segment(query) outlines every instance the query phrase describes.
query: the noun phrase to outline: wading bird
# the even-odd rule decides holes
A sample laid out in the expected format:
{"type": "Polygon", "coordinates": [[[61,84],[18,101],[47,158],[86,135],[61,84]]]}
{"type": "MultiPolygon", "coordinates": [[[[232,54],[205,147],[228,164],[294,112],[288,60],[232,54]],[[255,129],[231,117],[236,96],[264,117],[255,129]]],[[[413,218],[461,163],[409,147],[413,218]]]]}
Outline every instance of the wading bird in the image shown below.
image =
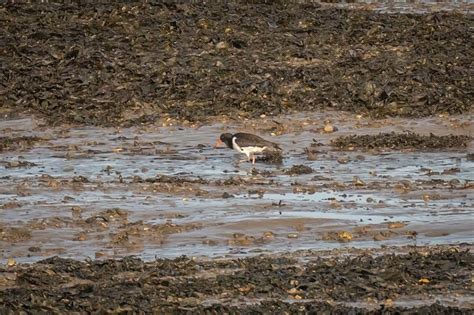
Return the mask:
{"type": "Polygon", "coordinates": [[[282,150],[278,144],[268,141],[256,135],[247,133],[238,133],[234,134],[228,133],[223,133],[216,142],[215,147],[225,144],[229,148],[236,150],[238,152],[247,155],[248,161],[252,161],[252,164],[255,164],[256,155],[275,152],[281,152],[282,150]]]}

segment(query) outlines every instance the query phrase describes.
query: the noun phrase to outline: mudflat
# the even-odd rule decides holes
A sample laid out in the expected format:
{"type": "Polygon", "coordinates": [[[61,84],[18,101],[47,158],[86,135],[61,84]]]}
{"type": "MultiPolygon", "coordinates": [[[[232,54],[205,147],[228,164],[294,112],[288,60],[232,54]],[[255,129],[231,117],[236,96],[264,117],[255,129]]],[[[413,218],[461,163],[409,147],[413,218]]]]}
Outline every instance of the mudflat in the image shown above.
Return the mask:
{"type": "Polygon", "coordinates": [[[474,307],[473,287],[474,141],[470,33],[473,25],[472,4],[417,5],[398,7],[369,4],[268,4],[264,1],[252,5],[240,2],[212,3],[205,6],[169,3],[74,5],[9,3],[0,5],[0,18],[3,23],[0,77],[0,313],[133,312],[188,313],[428,313],[433,314],[470,313],[474,307]],[[281,145],[284,154],[261,158],[253,166],[231,150],[212,146],[221,132],[252,132],[281,145]]]}
{"type": "Polygon", "coordinates": [[[322,310],[341,312],[381,312],[380,303],[393,310],[429,311],[433,313],[462,312],[472,307],[472,237],[473,191],[472,123],[469,117],[452,116],[420,119],[393,118],[375,120],[338,112],[325,112],[312,115],[263,118],[231,123],[225,118],[212,125],[172,125],[168,119],[161,124],[126,128],[80,127],[51,127],[35,118],[1,121],[1,129],[10,135],[1,154],[0,256],[5,263],[1,273],[4,310],[83,311],[98,309],[109,311],[180,310],[184,312],[288,312],[322,310]],[[280,162],[257,161],[256,166],[242,160],[232,150],[212,148],[212,144],[221,131],[230,129],[251,131],[278,142],[285,150],[280,162]],[[314,264],[318,271],[324,282],[307,269],[314,264]],[[201,278],[207,267],[213,269],[204,282],[201,278]],[[325,132],[324,127],[330,123],[337,131],[325,132]],[[381,144],[376,149],[369,146],[375,140],[381,144]],[[94,268],[107,270],[100,277],[94,268]],[[206,267],[200,267],[197,261],[205,261],[206,267]]]}

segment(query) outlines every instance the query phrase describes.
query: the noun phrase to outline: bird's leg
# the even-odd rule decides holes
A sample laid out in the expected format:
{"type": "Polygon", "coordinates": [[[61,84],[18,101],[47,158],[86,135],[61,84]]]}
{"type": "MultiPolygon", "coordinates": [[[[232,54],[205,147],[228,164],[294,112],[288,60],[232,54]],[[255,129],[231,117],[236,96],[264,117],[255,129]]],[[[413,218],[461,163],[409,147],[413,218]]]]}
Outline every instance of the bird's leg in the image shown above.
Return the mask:
{"type": "Polygon", "coordinates": [[[234,161],[234,165],[237,167],[240,166],[241,163],[247,162],[247,160],[245,159],[238,159],[235,163],[234,161]]]}
{"type": "Polygon", "coordinates": [[[255,155],[252,154],[252,164],[256,164],[255,163],[256,158],[255,155]]]}

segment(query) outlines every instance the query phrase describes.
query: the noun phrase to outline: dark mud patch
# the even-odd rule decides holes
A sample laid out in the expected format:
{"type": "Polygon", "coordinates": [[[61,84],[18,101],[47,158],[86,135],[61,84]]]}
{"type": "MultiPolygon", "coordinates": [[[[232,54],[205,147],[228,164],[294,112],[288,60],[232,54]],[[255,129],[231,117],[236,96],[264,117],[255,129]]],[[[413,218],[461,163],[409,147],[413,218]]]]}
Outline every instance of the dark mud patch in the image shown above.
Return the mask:
{"type": "Polygon", "coordinates": [[[365,149],[392,149],[396,150],[403,149],[436,149],[459,148],[465,148],[473,138],[465,135],[457,135],[437,136],[433,134],[427,135],[422,135],[414,133],[405,133],[401,134],[392,132],[390,133],[380,133],[377,135],[359,135],[341,136],[330,142],[332,145],[340,149],[345,150],[354,148],[365,149]]]}
{"type": "Polygon", "coordinates": [[[176,224],[168,220],[164,223],[160,224],[156,224],[146,223],[141,220],[132,222],[128,222],[128,212],[120,209],[109,209],[98,214],[91,216],[85,220],[76,222],[76,226],[84,228],[74,238],[75,241],[84,241],[92,238],[97,235],[97,232],[106,232],[103,236],[110,245],[128,248],[142,248],[145,242],[149,244],[163,244],[169,235],[198,229],[202,228],[202,224],[198,223],[190,223],[176,224]]]}
{"type": "Polygon", "coordinates": [[[8,161],[4,162],[0,161],[0,164],[4,163],[5,164],[5,168],[9,169],[10,168],[30,168],[38,165],[34,163],[26,161],[21,161],[21,160],[19,161],[8,161]]]}
{"type": "MultiPolygon", "coordinates": [[[[262,179],[246,178],[242,176],[232,176],[224,180],[219,179],[214,181],[213,184],[216,186],[244,186],[248,187],[250,185],[255,185],[259,186],[268,185],[275,185],[276,181],[273,179],[262,179]]],[[[258,175],[269,176],[271,173],[263,171],[264,172],[258,171],[253,171],[252,169],[252,175],[258,175]]]]}
{"type": "Polygon", "coordinates": [[[50,3],[31,4],[3,3],[0,7],[0,17],[4,31],[0,35],[0,42],[4,43],[0,76],[0,103],[7,108],[40,113],[52,124],[69,122],[90,125],[138,125],[150,123],[169,116],[180,119],[204,120],[213,115],[252,117],[326,108],[368,114],[372,117],[398,116],[417,117],[443,113],[463,113],[471,110],[473,78],[471,74],[472,50],[466,43],[471,42],[472,15],[450,12],[420,14],[380,13],[368,10],[352,10],[322,6],[315,3],[249,3],[242,1],[210,2],[206,4],[155,2],[83,5],[75,3],[61,5],[50,3]]]}
{"type": "Polygon", "coordinates": [[[21,136],[19,137],[0,137],[0,153],[7,151],[20,150],[25,150],[30,148],[37,142],[43,140],[43,139],[33,136],[21,136]]]}
{"type": "Polygon", "coordinates": [[[415,250],[403,255],[386,254],[377,256],[366,254],[343,258],[308,258],[302,263],[292,257],[281,256],[273,257],[263,256],[241,259],[199,261],[183,257],[171,260],[162,258],[150,263],[131,256],[120,260],[90,261],[83,262],[53,257],[34,264],[0,267],[1,282],[0,309],[2,313],[16,312],[24,309],[48,312],[114,312],[118,311],[141,312],[155,311],[181,313],[235,312],[280,313],[284,310],[302,312],[314,310],[318,307],[335,313],[360,312],[367,311],[363,304],[373,300],[371,308],[374,314],[386,309],[397,313],[403,310],[413,312],[426,311],[433,314],[455,311],[460,313],[468,311],[460,306],[444,306],[433,302],[433,296],[447,295],[461,297],[472,294],[469,287],[473,270],[474,256],[467,250],[462,251],[457,248],[446,248],[440,251],[415,250]],[[414,296],[421,306],[406,307],[396,306],[392,302],[414,296]],[[361,307],[350,306],[351,302],[362,302],[361,307]]]}
{"type": "Polygon", "coordinates": [[[11,202],[2,203],[4,204],[0,205],[0,209],[14,209],[19,208],[23,205],[21,203],[13,201],[9,201],[11,202]]]}
{"type": "Polygon", "coordinates": [[[283,160],[283,155],[281,151],[267,151],[269,152],[265,152],[265,154],[257,157],[257,160],[260,161],[273,164],[282,164],[283,160]]]}
{"type": "Polygon", "coordinates": [[[293,175],[310,174],[314,172],[314,171],[311,167],[304,165],[293,165],[290,169],[286,170],[285,173],[287,175],[293,175]]]}
{"type": "Polygon", "coordinates": [[[68,217],[64,217],[50,216],[51,217],[43,218],[35,218],[29,221],[26,226],[27,226],[28,231],[35,230],[43,230],[48,228],[52,228],[59,229],[74,225],[72,219],[68,217]]]}
{"type": "Polygon", "coordinates": [[[194,179],[181,176],[156,175],[158,176],[155,177],[142,179],[142,178],[138,176],[134,176],[133,178],[133,182],[136,183],[162,183],[169,184],[182,185],[186,183],[193,184],[207,184],[210,182],[201,178],[194,179]]]}
{"type": "Polygon", "coordinates": [[[19,242],[31,239],[32,237],[30,230],[25,228],[9,227],[1,227],[0,225],[0,240],[10,242],[19,242]]]}
{"type": "Polygon", "coordinates": [[[146,224],[141,221],[137,222],[129,223],[119,227],[116,233],[111,233],[111,244],[127,248],[142,247],[145,240],[147,240],[153,243],[163,243],[169,235],[202,228],[200,224],[192,224],[194,223],[180,225],[169,222],[162,224],[146,224]]]}

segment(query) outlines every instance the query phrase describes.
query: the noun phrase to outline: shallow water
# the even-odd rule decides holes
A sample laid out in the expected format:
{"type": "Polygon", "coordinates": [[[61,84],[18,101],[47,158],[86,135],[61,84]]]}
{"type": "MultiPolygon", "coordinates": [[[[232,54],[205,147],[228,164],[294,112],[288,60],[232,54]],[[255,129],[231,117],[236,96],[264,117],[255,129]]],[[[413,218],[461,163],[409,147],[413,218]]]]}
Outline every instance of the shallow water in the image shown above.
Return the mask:
{"type": "Polygon", "coordinates": [[[378,152],[336,151],[328,145],[331,139],[348,133],[373,134],[384,131],[410,130],[421,133],[472,135],[471,116],[414,120],[395,119],[383,121],[357,119],[349,115],[328,112],[315,115],[298,115],[279,118],[289,129],[276,136],[270,135],[271,118],[234,125],[224,121],[211,126],[192,127],[154,126],[123,129],[87,128],[49,128],[32,118],[0,121],[0,131],[9,136],[32,135],[48,139],[37,143],[30,149],[0,153],[0,224],[2,231],[0,259],[13,257],[19,261],[33,261],[56,254],[66,257],[118,257],[133,253],[147,259],[185,255],[200,256],[245,255],[262,252],[276,252],[303,249],[327,249],[345,247],[372,248],[383,245],[432,244],[452,244],[472,241],[474,162],[467,159],[467,153],[472,151],[472,143],[467,149],[446,151],[394,151],[378,152]],[[257,133],[284,146],[285,158],[281,165],[258,163],[254,166],[244,161],[231,150],[212,148],[214,141],[223,130],[246,130],[257,133]],[[86,225],[84,221],[113,208],[120,208],[128,214],[125,220],[112,218],[102,226],[86,225]],[[128,243],[115,243],[111,241],[116,233],[126,230],[126,223],[140,222],[143,235],[135,231],[128,243]],[[160,175],[184,178],[188,183],[161,183],[139,182],[135,176],[152,179],[160,175]],[[17,227],[31,231],[31,238],[22,241],[4,235],[9,227],[17,227]],[[193,227],[155,235],[146,231],[152,227],[167,224],[193,227]],[[284,174],[286,170],[297,163],[313,167],[314,173],[292,176],[284,174]],[[312,143],[315,137],[319,143],[317,160],[309,161],[302,149],[312,143]],[[328,116],[339,129],[331,135],[315,131],[328,116]],[[353,237],[350,242],[339,242],[334,233],[349,231],[353,237]],[[36,166],[8,168],[9,163],[17,160],[32,162],[36,166]],[[232,178],[240,180],[241,184],[220,185],[220,181],[232,178]],[[74,214],[73,207],[81,207],[80,215],[74,214]],[[400,222],[399,226],[389,227],[392,222],[400,222]],[[204,183],[189,183],[200,178],[204,183]],[[224,198],[223,192],[229,193],[231,198],[224,198]],[[457,167],[458,172],[445,171],[457,167]],[[356,184],[356,175],[363,183],[356,184]]]}

